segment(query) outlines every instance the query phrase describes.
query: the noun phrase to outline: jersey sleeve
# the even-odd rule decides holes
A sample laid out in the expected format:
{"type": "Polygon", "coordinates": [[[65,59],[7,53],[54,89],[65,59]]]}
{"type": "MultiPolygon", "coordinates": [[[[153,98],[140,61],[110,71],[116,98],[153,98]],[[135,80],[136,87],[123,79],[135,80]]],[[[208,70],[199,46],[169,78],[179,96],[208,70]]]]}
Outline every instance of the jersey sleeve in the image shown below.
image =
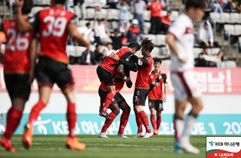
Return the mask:
{"type": "Polygon", "coordinates": [[[77,21],[78,19],[76,15],[74,14],[72,18],[70,20],[68,24],[72,24],[77,25],[77,21]]]}
{"type": "Polygon", "coordinates": [[[33,17],[28,20],[28,25],[29,23],[30,27],[36,31],[40,30],[39,29],[40,21],[40,11],[33,16],[35,17],[33,17]]]}
{"type": "Polygon", "coordinates": [[[179,18],[178,20],[173,23],[169,28],[168,32],[169,34],[173,34],[174,35],[176,39],[180,39],[180,38],[185,32],[185,25],[181,25],[183,24],[180,25],[181,21],[180,20],[179,18]]]}
{"type": "Polygon", "coordinates": [[[165,74],[163,74],[164,80],[164,84],[167,84],[168,83],[167,79],[167,75],[165,74]]]}
{"type": "Polygon", "coordinates": [[[147,59],[145,57],[143,60],[139,60],[137,64],[138,69],[148,67],[149,64],[147,59]]]}
{"type": "Polygon", "coordinates": [[[39,32],[35,31],[34,32],[33,39],[35,39],[39,40],[39,32]]]}

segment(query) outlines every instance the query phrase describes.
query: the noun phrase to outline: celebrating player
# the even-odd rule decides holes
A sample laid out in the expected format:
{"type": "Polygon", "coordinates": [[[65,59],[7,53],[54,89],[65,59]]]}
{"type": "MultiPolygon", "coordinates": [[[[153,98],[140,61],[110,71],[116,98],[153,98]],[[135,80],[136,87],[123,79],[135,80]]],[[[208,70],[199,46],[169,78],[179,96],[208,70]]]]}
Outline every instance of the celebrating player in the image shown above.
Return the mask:
{"type": "MultiPolygon", "coordinates": [[[[124,68],[122,64],[118,64],[114,73],[116,90],[116,94],[114,98],[114,100],[109,107],[112,111],[109,115],[110,118],[106,118],[106,120],[103,127],[102,128],[101,132],[98,137],[101,138],[109,138],[106,136],[106,132],[108,128],[119,113],[119,112],[121,108],[123,112],[121,116],[121,119],[117,136],[117,138],[128,138],[128,137],[124,135],[124,130],[128,121],[129,116],[130,112],[130,108],[123,97],[119,92],[120,92],[124,85],[125,81],[128,88],[132,88],[132,83],[130,79],[129,78],[129,74],[130,70],[126,68],[124,68]]],[[[103,81],[102,81],[100,86],[99,89],[99,95],[101,99],[101,106],[103,106],[103,101],[108,93],[108,90],[103,81]]],[[[138,57],[134,55],[131,55],[131,53],[128,53],[124,55],[123,54],[122,59],[130,62],[131,63],[135,63],[138,61],[138,57]]]]}
{"type": "Polygon", "coordinates": [[[175,98],[175,111],[174,120],[175,136],[176,140],[175,145],[175,152],[180,152],[182,148],[185,152],[195,153],[199,153],[198,149],[192,146],[189,140],[191,131],[195,123],[197,117],[203,107],[202,99],[201,98],[201,94],[198,90],[195,82],[193,69],[194,65],[193,50],[194,38],[193,21],[199,21],[203,15],[203,11],[206,6],[205,0],[186,0],[185,8],[186,12],[180,15],[170,27],[166,40],[167,43],[171,49],[171,80],[175,90],[174,92],[175,98]],[[192,108],[185,120],[183,120],[184,110],[190,101],[192,108]]]}
{"type": "MultiPolygon", "coordinates": [[[[118,63],[118,61],[114,60],[110,57],[107,57],[97,68],[97,74],[101,82],[103,81],[107,87],[109,92],[106,97],[104,102],[105,102],[104,106],[101,110],[100,108],[100,115],[108,118],[108,115],[107,110],[113,99],[116,93],[115,84],[113,74],[115,70],[115,68],[118,63]]],[[[122,48],[116,51],[116,56],[117,54],[118,58],[122,58],[122,56],[128,53],[135,54],[140,48],[139,44],[135,42],[133,42],[128,45],[128,48],[122,48]]]]}
{"type": "Polygon", "coordinates": [[[144,124],[146,131],[144,138],[149,138],[153,135],[150,128],[148,119],[146,114],[144,110],[143,111],[143,106],[145,106],[145,102],[148,94],[149,92],[150,85],[149,84],[149,73],[151,72],[152,68],[153,60],[151,54],[152,49],[154,48],[154,44],[148,38],[144,38],[141,44],[141,51],[143,56],[141,60],[139,60],[137,64],[131,64],[119,58],[116,54],[112,54],[111,57],[119,62],[129,69],[136,69],[138,70],[136,82],[135,86],[135,90],[133,98],[134,109],[136,117],[136,120],[138,128],[138,132],[136,136],[134,137],[142,137],[142,124],[144,124]]]}
{"type": "Polygon", "coordinates": [[[68,35],[70,35],[73,39],[78,41],[80,45],[84,46],[88,46],[91,44],[89,42],[84,40],[81,34],[78,33],[75,22],[77,17],[72,13],[64,9],[64,7],[66,0],[51,0],[51,7],[40,11],[36,14],[34,18],[30,19],[27,24],[24,20],[21,11],[23,4],[23,0],[16,0],[18,27],[19,31],[26,32],[35,29],[39,33],[40,39],[40,43],[41,47],[39,60],[36,66],[36,70],[35,74],[38,81],[39,91],[39,100],[32,109],[29,118],[28,122],[25,127],[25,130],[23,136],[23,144],[25,148],[29,148],[32,144],[33,123],[37,118],[43,108],[45,108],[49,100],[50,94],[54,83],[56,83],[61,89],[66,98],[68,103],[67,108],[67,118],[69,130],[68,138],[66,143],[66,147],[70,149],[83,150],[85,149],[85,144],[79,142],[75,136],[74,132],[77,116],[75,110],[75,106],[76,98],[75,100],[74,82],[71,71],[68,66],[68,57],[65,51],[68,35]]]}
{"type": "MultiPolygon", "coordinates": [[[[11,138],[13,134],[17,128],[20,122],[25,105],[28,99],[30,94],[31,84],[33,80],[33,74],[34,66],[36,51],[32,50],[30,51],[31,42],[34,35],[33,31],[26,33],[19,33],[17,26],[17,19],[12,19],[3,22],[0,27],[0,33],[4,33],[6,36],[6,44],[5,53],[3,58],[4,64],[4,77],[6,85],[11,101],[11,107],[7,113],[7,126],[0,143],[7,150],[11,152],[15,152],[14,148],[12,147],[11,138]]],[[[29,1],[24,1],[23,6],[20,11],[23,15],[22,16],[24,21],[28,21],[28,15],[31,11],[33,3],[32,0],[27,0],[29,1]]],[[[0,41],[0,44],[4,41],[0,41]]]]}
{"type": "Polygon", "coordinates": [[[153,133],[154,135],[158,135],[159,128],[161,124],[161,113],[163,110],[163,102],[166,102],[167,90],[166,91],[167,81],[167,77],[165,73],[160,71],[162,61],[161,59],[157,59],[155,60],[154,61],[154,69],[151,73],[149,77],[150,91],[148,95],[149,103],[149,107],[151,115],[150,119],[154,130],[153,133]],[[164,98],[163,95],[163,82],[164,84],[164,98]],[[156,114],[157,116],[157,121],[155,118],[156,114]]]}

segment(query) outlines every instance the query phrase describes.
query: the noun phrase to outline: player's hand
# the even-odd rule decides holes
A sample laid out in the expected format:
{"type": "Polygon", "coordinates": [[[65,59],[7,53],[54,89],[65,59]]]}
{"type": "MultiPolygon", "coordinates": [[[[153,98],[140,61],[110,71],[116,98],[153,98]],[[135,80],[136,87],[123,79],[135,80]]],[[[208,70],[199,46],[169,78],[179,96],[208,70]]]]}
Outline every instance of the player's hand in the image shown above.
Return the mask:
{"type": "Polygon", "coordinates": [[[132,86],[132,81],[130,80],[125,82],[127,83],[126,84],[128,88],[131,88],[132,86]]]}
{"type": "Polygon", "coordinates": [[[15,4],[16,8],[22,8],[24,4],[24,0],[15,0],[15,4]]]}
{"type": "Polygon", "coordinates": [[[109,57],[110,57],[115,60],[118,61],[119,61],[120,58],[118,57],[116,53],[112,53],[109,57]]]}
{"type": "Polygon", "coordinates": [[[188,57],[185,56],[185,57],[178,56],[179,60],[183,63],[186,63],[188,61],[188,57]]]}
{"type": "Polygon", "coordinates": [[[165,95],[163,101],[166,102],[167,100],[165,95]]]}

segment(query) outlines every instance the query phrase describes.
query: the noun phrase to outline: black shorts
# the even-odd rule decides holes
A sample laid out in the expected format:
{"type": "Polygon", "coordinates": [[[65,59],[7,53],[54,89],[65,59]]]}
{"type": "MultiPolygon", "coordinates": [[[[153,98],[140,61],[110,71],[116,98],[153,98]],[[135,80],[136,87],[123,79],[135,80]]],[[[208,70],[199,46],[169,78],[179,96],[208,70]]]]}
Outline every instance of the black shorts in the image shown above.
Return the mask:
{"type": "Polygon", "coordinates": [[[74,84],[74,82],[71,71],[68,65],[69,64],[62,63],[54,60],[47,57],[40,57],[39,60],[38,64],[36,66],[35,71],[35,75],[38,82],[38,86],[48,86],[52,87],[54,83],[58,83],[56,84],[62,89],[66,88],[69,86],[74,84]]]}
{"type": "Polygon", "coordinates": [[[149,92],[149,89],[143,89],[135,88],[133,99],[133,104],[136,105],[140,105],[145,106],[145,102],[149,92]]]}
{"type": "MultiPolygon", "coordinates": [[[[114,102],[117,102],[118,106],[119,105],[124,102],[126,102],[124,98],[120,93],[116,93],[114,98],[114,102]]],[[[100,88],[98,92],[100,97],[102,101],[103,104],[104,102],[106,97],[109,92],[105,91],[101,89],[100,88]]]]}
{"type": "Polygon", "coordinates": [[[148,102],[150,110],[151,108],[155,108],[156,111],[163,111],[163,101],[161,100],[154,100],[149,98],[149,104],[148,102]]]}
{"type": "Polygon", "coordinates": [[[12,101],[15,98],[22,98],[28,100],[30,93],[31,89],[31,85],[28,83],[29,75],[30,74],[4,74],[5,84],[6,82],[6,87],[8,91],[9,95],[12,101]]]}
{"type": "Polygon", "coordinates": [[[104,82],[106,86],[110,86],[115,85],[114,78],[113,74],[110,72],[109,72],[102,67],[100,66],[98,66],[97,69],[97,74],[100,81],[101,82],[103,81],[104,82]]]}

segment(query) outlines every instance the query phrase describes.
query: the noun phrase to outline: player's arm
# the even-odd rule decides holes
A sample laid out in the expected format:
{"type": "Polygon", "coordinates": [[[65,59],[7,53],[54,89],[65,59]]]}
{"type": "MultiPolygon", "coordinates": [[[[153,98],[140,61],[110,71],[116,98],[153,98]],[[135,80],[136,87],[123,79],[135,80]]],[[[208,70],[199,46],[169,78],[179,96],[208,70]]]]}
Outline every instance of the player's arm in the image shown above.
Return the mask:
{"type": "Polygon", "coordinates": [[[38,41],[39,41],[38,35],[39,34],[35,33],[34,37],[31,42],[30,50],[29,54],[30,52],[30,68],[29,77],[29,81],[28,79],[29,84],[33,84],[32,83],[34,79],[34,76],[35,62],[37,58],[38,41]]]}
{"type": "Polygon", "coordinates": [[[82,46],[87,47],[91,45],[90,41],[85,40],[81,34],[77,31],[77,26],[74,24],[69,24],[68,26],[69,34],[73,40],[78,42],[79,46],[82,46]]]}
{"type": "Polygon", "coordinates": [[[165,73],[164,76],[164,102],[168,101],[167,100],[167,86],[168,82],[167,81],[167,77],[165,73]]]}
{"type": "MultiPolygon", "coordinates": [[[[38,27],[38,25],[33,26],[26,22],[22,13],[22,9],[24,2],[24,0],[15,0],[15,3],[17,11],[17,15],[18,29],[21,32],[27,32],[32,30],[36,27],[38,27]]],[[[39,19],[35,19],[36,22],[39,19]]]]}
{"type": "Polygon", "coordinates": [[[4,29],[3,24],[0,24],[0,65],[2,63],[3,65],[3,51],[1,47],[2,43],[3,42],[5,42],[3,41],[7,38],[6,37],[4,29]]]}

